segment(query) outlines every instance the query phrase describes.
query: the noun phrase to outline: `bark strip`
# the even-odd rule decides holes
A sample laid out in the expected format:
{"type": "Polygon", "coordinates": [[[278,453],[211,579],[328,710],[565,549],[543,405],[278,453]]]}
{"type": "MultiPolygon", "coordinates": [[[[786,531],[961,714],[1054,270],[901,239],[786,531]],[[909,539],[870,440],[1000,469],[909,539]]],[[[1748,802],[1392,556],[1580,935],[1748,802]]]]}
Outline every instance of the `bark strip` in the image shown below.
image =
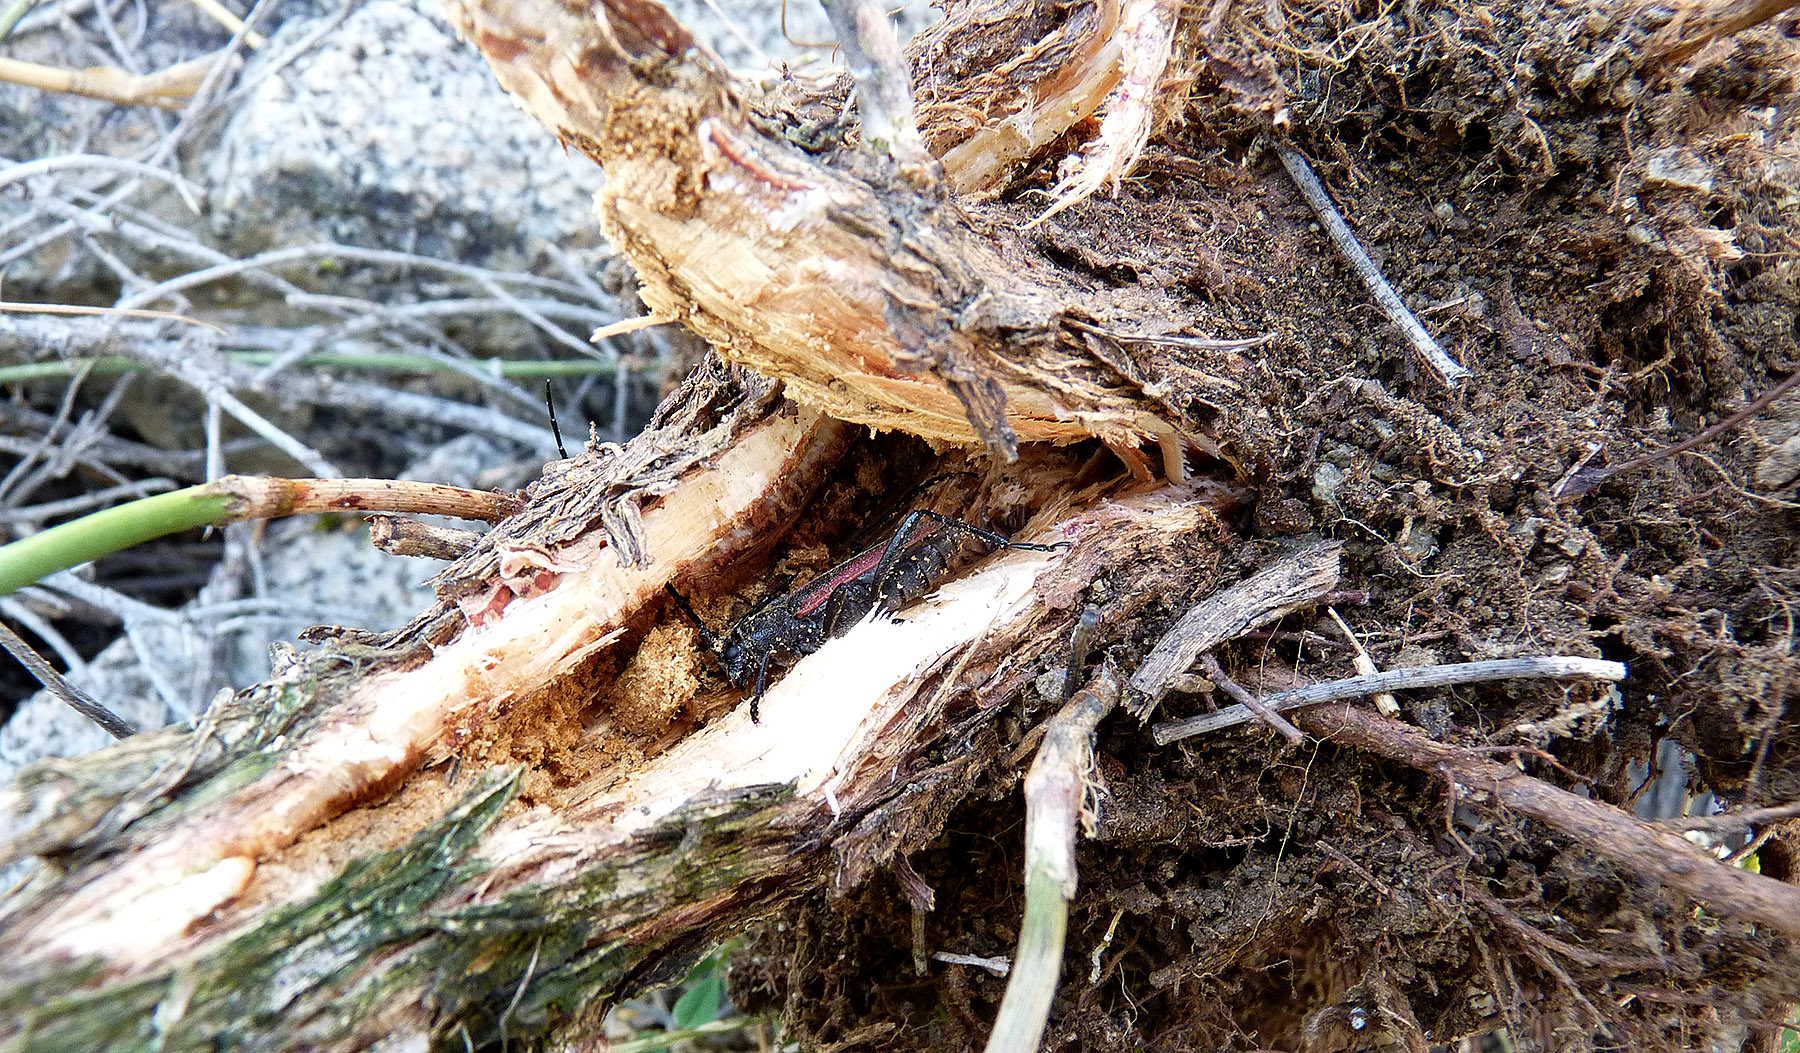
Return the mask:
{"type": "Polygon", "coordinates": [[[1197,603],[1163,637],[1130,680],[1126,709],[1141,721],[1146,720],[1170,688],[1173,678],[1188,670],[1200,654],[1257,627],[1317,602],[1337,586],[1341,545],[1335,542],[1321,545],[1291,557],[1197,603]]]}

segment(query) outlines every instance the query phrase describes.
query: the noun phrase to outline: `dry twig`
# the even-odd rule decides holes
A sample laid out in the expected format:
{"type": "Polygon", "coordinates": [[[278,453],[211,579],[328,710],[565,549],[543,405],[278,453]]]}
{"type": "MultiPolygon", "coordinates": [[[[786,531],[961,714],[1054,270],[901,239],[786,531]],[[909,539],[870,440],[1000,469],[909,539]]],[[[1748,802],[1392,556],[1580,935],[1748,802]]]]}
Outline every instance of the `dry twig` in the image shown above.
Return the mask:
{"type": "Polygon", "coordinates": [[[1800,800],[1780,805],[1723,813],[1711,816],[1692,816],[1661,819],[1658,824],[1672,829],[1687,831],[1731,830],[1743,830],[1759,825],[1800,816],[1800,800]]]}
{"type": "Polygon", "coordinates": [[[1615,475],[1646,466],[1690,450],[1737,427],[1753,417],[1800,384],[1800,371],[1797,371],[1761,394],[1742,409],[1688,439],[1658,449],[1631,459],[1614,467],[1603,468],[1577,467],[1559,483],[1552,496],[1560,500],[1572,499],[1590,492],[1615,475]]]}
{"type": "Polygon", "coordinates": [[[189,0],[198,8],[233,33],[241,33],[247,46],[253,49],[261,49],[267,42],[267,37],[253,31],[247,31],[244,22],[217,0],[189,0]]]}
{"type": "Polygon", "coordinates": [[[379,514],[369,517],[370,542],[374,547],[392,555],[450,560],[459,558],[473,548],[483,535],[476,532],[434,525],[386,514],[379,514]]]}
{"type": "Polygon", "coordinates": [[[1200,659],[1207,678],[1221,691],[1249,710],[1260,720],[1280,733],[1292,744],[1297,744],[1304,740],[1304,734],[1278,713],[1228,675],[1215,657],[1208,653],[1200,659]]]}
{"type": "Polygon", "coordinates": [[[929,169],[921,169],[921,174],[937,167],[921,141],[912,98],[910,67],[898,41],[883,4],[874,0],[826,0],[824,5],[857,86],[857,98],[864,142],[873,147],[884,148],[897,160],[910,167],[929,163],[929,169]]]}
{"type": "MultiPolygon", "coordinates": [[[[1372,675],[1379,671],[1368,652],[1346,622],[1333,607],[1327,607],[1327,612],[1353,649],[1352,661],[1358,675],[1372,675]]],[[[1384,716],[1393,717],[1398,715],[1400,710],[1399,704],[1390,692],[1375,692],[1372,697],[1377,708],[1384,716]]]]}
{"type": "Polygon", "coordinates": [[[1437,377],[1452,387],[1469,374],[1468,370],[1450,357],[1407,307],[1357,240],[1302,153],[1286,143],[1277,143],[1275,147],[1281,160],[1337,249],[1370,291],[1382,309],[1437,377]]]}
{"type": "Polygon", "coordinates": [[[0,621],[0,646],[14,656],[50,693],[93,722],[113,737],[122,740],[137,733],[137,728],[76,688],[65,679],[8,626],[0,621]]]}
{"type": "MultiPolygon", "coordinates": [[[[1524,678],[1621,680],[1627,672],[1622,663],[1572,656],[1550,656],[1505,659],[1401,669],[1325,682],[1265,696],[1262,703],[1278,712],[1381,692],[1524,678]]],[[[1235,706],[1189,719],[1162,723],[1152,730],[1158,744],[1162,745],[1255,720],[1256,716],[1248,707],[1235,706]]]]}
{"type": "Polygon", "coordinates": [[[0,82],[13,83],[46,91],[81,95],[125,105],[148,105],[176,109],[186,105],[196,92],[217,58],[216,54],[183,62],[152,73],[140,75],[105,66],[74,70],[0,57],[0,82]]]}

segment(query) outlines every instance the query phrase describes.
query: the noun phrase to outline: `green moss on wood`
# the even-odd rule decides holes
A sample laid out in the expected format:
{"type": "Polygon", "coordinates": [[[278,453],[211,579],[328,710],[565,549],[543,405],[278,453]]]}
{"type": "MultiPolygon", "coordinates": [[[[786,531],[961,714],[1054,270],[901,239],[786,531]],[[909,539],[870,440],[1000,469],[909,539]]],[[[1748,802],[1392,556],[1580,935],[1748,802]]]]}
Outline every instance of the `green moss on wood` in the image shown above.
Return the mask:
{"type": "Polygon", "coordinates": [[[305,901],[275,908],[255,924],[143,979],[108,982],[86,962],[0,987],[0,1009],[19,1026],[0,1049],[25,1051],[275,1049],[360,1045],[391,1032],[396,1023],[423,1026],[443,1050],[531,1039],[576,1019],[585,1008],[684,964],[767,904],[761,897],[792,890],[795,868],[819,866],[816,843],[794,838],[791,787],[766,787],[724,796],[669,820],[555,885],[521,885],[480,903],[467,902],[471,886],[487,874],[479,840],[517,790],[518,772],[487,775],[454,809],[399,848],[357,859],[305,901]]]}
{"type": "MultiPolygon", "coordinates": [[[[82,962],[46,973],[0,992],[0,1011],[12,1016],[17,1030],[0,1049],[84,1053],[98,1049],[160,1051],[281,1048],[293,1037],[297,1008],[339,1002],[340,1029],[349,1027],[379,1003],[380,991],[366,989],[357,979],[385,948],[414,940],[433,931],[428,905],[449,888],[483,871],[471,849],[518,789],[517,769],[486,776],[449,812],[402,847],[352,861],[341,874],[303,902],[276,909],[255,926],[189,961],[178,962],[148,978],[80,990],[98,976],[94,962],[82,962]]],[[[342,1040],[342,1033],[318,1035],[323,1040],[342,1040]]]]}

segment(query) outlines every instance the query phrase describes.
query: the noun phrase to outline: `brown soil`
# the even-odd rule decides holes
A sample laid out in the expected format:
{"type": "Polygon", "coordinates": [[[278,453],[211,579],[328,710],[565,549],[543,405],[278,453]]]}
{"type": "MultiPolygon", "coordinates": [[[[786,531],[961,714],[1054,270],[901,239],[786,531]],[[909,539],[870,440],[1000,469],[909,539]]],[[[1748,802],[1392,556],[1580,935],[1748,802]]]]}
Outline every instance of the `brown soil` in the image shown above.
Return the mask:
{"type": "MultiPolygon", "coordinates": [[[[1242,353],[1119,347],[1190,420],[1211,421],[1224,456],[1260,493],[1221,581],[1320,535],[1346,542],[1346,587],[1369,591],[1368,606],[1343,612],[1383,667],[1528,654],[1589,654],[1628,662],[1622,693],[1544,683],[1403,696],[1407,719],[1450,742],[1547,749],[1567,770],[1522,758],[1539,778],[1630,808],[1659,741],[1672,738],[1696,757],[1689,790],[1746,809],[1800,798],[1800,736],[1786,709],[1800,694],[1793,607],[1800,602],[1800,523],[1791,450],[1795,397],[1694,451],[1614,475],[1583,495],[1558,489],[1577,467],[1610,467],[1704,431],[1799,368],[1800,20],[1790,13],[1704,49],[1678,70],[1651,66],[1663,38],[1608,4],[1399,5],[1293,0],[1189,13],[1196,95],[1114,199],[1094,198],[1025,233],[1018,247],[1055,260],[1113,329],[1274,339],[1242,353]],[[1472,376],[1453,390],[1423,371],[1323,235],[1266,141],[1270,119],[1287,105],[1300,146],[1388,277],[1472,376]]],[[[1649,886],[1538,824],[1446,796],[1445,781],[1313,740],[1297,748],[1254,726],[1160,750],[1141,729],[1117,717],[1101,730],[1099,831],[1081,847],[1081,877],[1047,1049],[1385,1048],[1508,1028],[1519,1048],[1685,1049],[1721,1042],[1767,1049],[1800,990],[1800,951],[1649,886]]],[[[1022,806],[1010,766],[978,765],[934,843],[909,861],[936,898],[920,923],[892,874],[790,907],[738,955],[733,990],[741,1005],[779,1008],[789,1032],[831,1049],[966,1049],[984,1042],[1005,982],[979,969],[922,960],[932,951],[1006,957],[1018,934],[1022,806]]],[[[1224,665],[1250,686],[1351,673],[1337,630],[1309,615],[1227,650],[1224,665]],[[1298,651],[1290,633],[1311,628],[1325,639],[1298,651]]],[[[1055,156],[1032,188],[976,209],[993,230],[1019,230],[1042,210],[1055,156]]],[[[1192,597],[1171,597],[1113,635],[1112,654],[1130,664],[1192,597]]],[[[1758,855],[1765,874],[1789,879],[1795,834],[1780,830],[1758,855]]],[[[1163,716],[1201,712],[1204,697],[1176,695],[1163,716]]],[[[996,757],[1018,745],[1014,728],[993,743],[996,757]]]]}

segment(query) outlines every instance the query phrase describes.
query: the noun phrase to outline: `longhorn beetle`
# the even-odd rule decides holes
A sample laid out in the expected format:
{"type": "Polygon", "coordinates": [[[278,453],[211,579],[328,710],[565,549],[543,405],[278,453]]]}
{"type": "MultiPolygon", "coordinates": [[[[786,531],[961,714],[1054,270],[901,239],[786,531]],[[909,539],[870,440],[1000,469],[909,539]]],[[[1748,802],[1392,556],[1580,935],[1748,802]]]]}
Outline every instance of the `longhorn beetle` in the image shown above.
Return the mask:
{"type": "Polygon", "coordinates": [[[1069,541],[1048,545],[1012,542],[1004,536],[931,511],[919,509],[909,512],[891,538],[835,566],[799,588],[767,599],[735,622],[722,636],[712,632],[696,615],[687,599],[668,584],[663,586],[699,631],[704,647],[713,654],[729,680],[741,690],[747,689],[754,670],[754,691],[749,702],[752,722],[760,723],[759,705],[767,686],[769,668],[777,652],[792,661],[818,650],[827,640],[841,636],[872,611],[885,617],[931,589],[964,539],[973,537],[997,548],[1050,552],[1070,545],[1069,541]]]}

